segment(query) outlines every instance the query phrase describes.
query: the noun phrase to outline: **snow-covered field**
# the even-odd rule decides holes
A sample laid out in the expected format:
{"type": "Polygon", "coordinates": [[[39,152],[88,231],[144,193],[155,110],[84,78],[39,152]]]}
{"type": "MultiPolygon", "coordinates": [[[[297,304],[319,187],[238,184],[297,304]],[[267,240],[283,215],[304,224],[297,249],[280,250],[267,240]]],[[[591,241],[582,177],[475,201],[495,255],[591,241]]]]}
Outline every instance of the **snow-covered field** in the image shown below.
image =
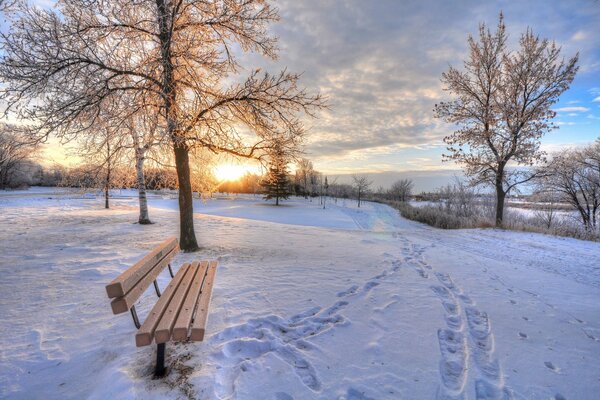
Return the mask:
{"type": "MultiPolygon", "coordinates": [[[[154,347],[135,348],[133,324],[128,314],[112,315],[104,286],[160,241],[178,231],[177,200],[168,194],[150,196],[152,226],[135,225],[137,214],[135,193],[125,191],[109,211],[102,208],[102,199],[57,189],[35,189],[25,192],[0,192],[0,398],[23,399],[138,399],[167,398],[230,399],[475,399],[598,399],[600,391],[600,244],[535,234],[487,230],[442,231],[402,219],[391,207],[366,202],[359,210],[352,201],[330,202],[325,211],[316,203],[297,198],[276,209],[257,198],[218,199],[195,203],[196,231],[203,250],[198,253],[177,255],[175,265],[197,258],[218,258],[220,262],[205,342],[167,346],[168,377],[152,381],[154,347]]],[[[139,312],[143,319],[156,299],[150,289],[140,301],[139,312]]],[[[159,281],[163,289],[169,281],[165,271],[159,281]]]]}

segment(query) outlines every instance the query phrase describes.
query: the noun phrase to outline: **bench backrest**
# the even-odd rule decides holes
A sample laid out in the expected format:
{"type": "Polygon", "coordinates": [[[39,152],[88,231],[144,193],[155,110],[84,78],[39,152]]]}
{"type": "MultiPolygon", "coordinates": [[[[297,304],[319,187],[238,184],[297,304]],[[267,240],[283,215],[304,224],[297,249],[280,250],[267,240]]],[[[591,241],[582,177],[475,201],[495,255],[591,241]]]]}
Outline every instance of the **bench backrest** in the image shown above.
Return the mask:
{"type": "Polygon", "coordinates": [[[160,244],[144,257],[116,278],[106,286],[108,297],[113,299],[111,305],[114,314],[124,313],[129,310],[163,270],[172,260],[179,250],[178,241],[176,237],[171,237],[160,244]]]}

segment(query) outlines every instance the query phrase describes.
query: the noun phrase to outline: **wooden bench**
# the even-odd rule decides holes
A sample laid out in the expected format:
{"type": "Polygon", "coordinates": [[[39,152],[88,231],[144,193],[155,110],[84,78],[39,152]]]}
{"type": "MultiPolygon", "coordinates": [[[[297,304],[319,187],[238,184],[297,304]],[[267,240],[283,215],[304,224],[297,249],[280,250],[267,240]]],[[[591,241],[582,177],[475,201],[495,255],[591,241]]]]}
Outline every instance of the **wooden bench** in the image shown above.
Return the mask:
{"type": "Polygon", "coordinates": [[[166,343],[170,341],[202,341],[204,338],[209,305],[218,261],[198,261],[183,264],[174,276],[170,263],[179,250],[178,240],[174,236],[163,242],[106,286],[108,297],[112,299],[111,304],[114,315],[130,311],[135,325],[138,330],[135,339],[137,347],[151,345],[153,341],[157,344],[157,359],[155,371],[155,377],[165,376],[164,360],[166,343]],[[135,306],[136,302],[153,282],[158,300],[143,323],[140,325],[135,306]],[[156,279],[167,266],[172,279],[162,294],[162,296],[156,279]]]}

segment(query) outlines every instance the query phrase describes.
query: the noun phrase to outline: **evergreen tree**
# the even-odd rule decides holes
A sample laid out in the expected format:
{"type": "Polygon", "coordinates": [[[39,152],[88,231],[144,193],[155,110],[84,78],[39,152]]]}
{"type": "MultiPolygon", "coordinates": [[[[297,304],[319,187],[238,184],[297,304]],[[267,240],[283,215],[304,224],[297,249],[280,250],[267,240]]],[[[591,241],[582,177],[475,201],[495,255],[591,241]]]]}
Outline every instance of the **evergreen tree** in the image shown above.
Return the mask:
{"type": "Polygon", "coordinates": [[[263,199],[268,200],[275,198],[277,207],[279,204],[279,199],[288,199],[289,195],[289,179],[287,167],[288,161],[284,152],[278,149],[276,149],[270,157],[268,171],[261,184],[265,189],[264,191],[265,195],[263,199]]]}

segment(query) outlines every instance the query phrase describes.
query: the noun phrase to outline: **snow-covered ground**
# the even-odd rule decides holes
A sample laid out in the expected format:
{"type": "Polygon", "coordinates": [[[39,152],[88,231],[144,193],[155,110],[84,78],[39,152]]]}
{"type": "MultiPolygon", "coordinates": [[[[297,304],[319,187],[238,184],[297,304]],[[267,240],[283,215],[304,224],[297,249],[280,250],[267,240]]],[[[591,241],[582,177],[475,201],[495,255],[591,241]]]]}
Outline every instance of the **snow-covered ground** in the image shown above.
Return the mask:
{"type": "MultiPolygon", "coordinates": [[[[154,194],[150,199],[152,226],[136,225],[136,194],[123,192],[109,211],[102,208],[102,198],[59,189],[36,189],[26,192],[0,192],[0,398],[23,399],[149,399],[158,398],[241,399],[479,399],[598,399],[600,391],[600,244],[535,234],[487,230],[442,231],[402,219],[391,207],[366,202],[359,210],[352,201],[330,202],[324,211],[317,201],[291,200],[278,209],[252,196],[196,202],[196,232],[203,249],[198,253],[177,255],[175,265],[197,258],[218,258],[220,262],[205,342],[167,346],[168,377],[152,381],[153,347],[135,348],[133,324],[128,314],[112,315],[104,286],[164,238],[178,233],[177,200],[169,195],[154,194]]],[[[150,289],[140,301],[139,312],[142,319],[156,299],[150,289]]],[[[159,281],[163,289],[169,281],[165,271],[159,281]]]]}

